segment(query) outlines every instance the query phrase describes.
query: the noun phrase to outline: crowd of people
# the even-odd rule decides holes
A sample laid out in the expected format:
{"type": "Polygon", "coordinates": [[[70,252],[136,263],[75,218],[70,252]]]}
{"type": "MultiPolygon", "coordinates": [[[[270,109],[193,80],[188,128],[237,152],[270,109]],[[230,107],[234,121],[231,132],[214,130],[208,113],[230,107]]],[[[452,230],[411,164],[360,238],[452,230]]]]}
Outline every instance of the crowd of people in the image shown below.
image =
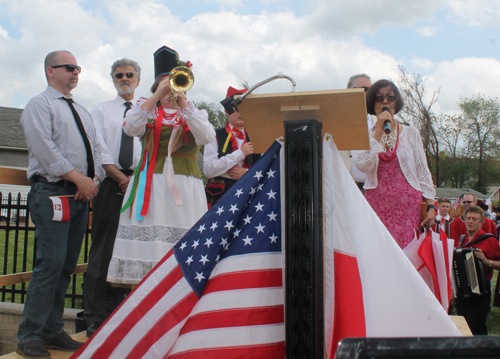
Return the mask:
{"type": "MultiPolygon", "coordinates": [[[[55,51],[47,55],[44,65],[48,86],[46,90],[29,101],[21,117],[30,153],[28,175],[32,184],[29,201],[37,242],[36,264],[28,290],[23,320],[19,327],[17,352],[27,358],[50,357],[49,348],[75,351],[83,344],[75,341],[64,332],[62,317],[65,293],[77,261],[88,220],[88,201],[93,203],[92,242],[84,288],[84,319],[89,337],[95,333],[110,314],[106,304],[111,285],[129,290],[141,280],[209,208],[240,178],[259,156],[255,153],[240,113],[235,109],[228,115],[228,122],[223,128],[215,130],[209,121],[207,112],[196,108],[183,92],[172,91],[169,73],[179,65],[190,67],[190,63],[181,61],[176,51],[165,46],[154,52],[155,79],[149,98],[135,98],[135,91],[140,83],[141,69],[138,63],[129,59],[116,60],[112,65],[110,74],[117,92],[116,98],[96,105],[90,113],[73,99],[71,92],[77,85],[81,68],[72,54],[66,51],[55,51]],[[197,161],[201,146],[205,146],[203,169],[208,181],[205,188],[197,161]],[[56,221],[56,210],[68,211],[56,221]]],[[[405,104],[397,85],[386,79],[373,83],[366,74],[350,77],[348,88],[365,88],[370,150],[342,153],[350,173],[372,207],[402,250],[423,229],[444,230],[457,247],[477,246],[477,258],[484,264],[490,280],[494,269],[500,269],[500,249],[495,228],[476,205],[476,197],[470,193],[464,196],[465,216],[453,219],[449,217],[450,199],[439,199],[439,212],[434,202],[436,194],[418,129],[398,123],[395,117],[405,104]],[[421,202],[426,204],[426,215],[422,215],[421,202]],[[494,235],[479,241],[487,233],[494,235]]],[[[483,331],[483,311],[477,312],[487,302],[482,296],[478,303],[456,302],[457,310],[465,315],[473,332],[483,331]],[[478,324],[468,321],[473,316],[478,324]]],[[[233,99],[246,91],[229,87],[225,97],[233,99]]]]}

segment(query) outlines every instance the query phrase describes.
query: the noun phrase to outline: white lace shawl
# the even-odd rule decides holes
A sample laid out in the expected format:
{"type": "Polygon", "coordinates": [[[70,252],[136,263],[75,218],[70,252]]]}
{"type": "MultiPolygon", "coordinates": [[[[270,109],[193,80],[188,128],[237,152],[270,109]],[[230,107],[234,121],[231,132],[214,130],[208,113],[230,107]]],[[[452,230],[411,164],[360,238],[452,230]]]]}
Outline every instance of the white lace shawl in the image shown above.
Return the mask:
{"type": "MultiPolygon", "coordinates": [[[[402,173],[412,188],[422,192],[423,198],[434,199],[435,195],[435,190],[430,171],[429,171],[421,137],[418,130],[414,127],[402,126],[403,128],[400,134],[398,147],[396,151],[402,173]]],[[[377,173],[379,160],[379,154],[384,151],[383,146],[372,137],[374,130],[370,130],[370,150],[360,151],[359,155],[355,158],[354,164],[359,170],[367,174],[367,179],[364,186],[365,189],[373,189],[377,187],[378,183],[377,173]]]]}

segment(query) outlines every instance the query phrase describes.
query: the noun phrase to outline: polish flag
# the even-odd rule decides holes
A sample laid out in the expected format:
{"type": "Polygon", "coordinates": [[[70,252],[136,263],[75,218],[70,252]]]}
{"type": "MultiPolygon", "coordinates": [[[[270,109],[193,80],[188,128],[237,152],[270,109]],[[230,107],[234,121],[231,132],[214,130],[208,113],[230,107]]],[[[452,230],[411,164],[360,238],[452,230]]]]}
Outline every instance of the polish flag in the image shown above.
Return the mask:
{"type": "Polygon", "coordinates": [[[68,197],[49,197],[51,200],[53,204],[53,221],[58,221],[65,222],[69,221],[70,217],[70,210],[68,197]]]}
{"type": "Polygon", "coordinates": [[[434,294],[443,307],[446,312],[448,309],[452,293],[451,286],[451,276],[454,240],[448,238],[444,232],[437,233],[432,231],[428,231],[421,234],[420,238],[416,238],[403,250],[429,288],[434,294]]]}
{"type": "Polygon", "coordinates": [[[331,137],[326,135],[323,145],[324,165],[325,239],[325,344],[330,358],[333,358],[339,340],[348,337],[419,337],[442,336],[462,336],[439,302],[362,195],[349,173],[331,137]]]}

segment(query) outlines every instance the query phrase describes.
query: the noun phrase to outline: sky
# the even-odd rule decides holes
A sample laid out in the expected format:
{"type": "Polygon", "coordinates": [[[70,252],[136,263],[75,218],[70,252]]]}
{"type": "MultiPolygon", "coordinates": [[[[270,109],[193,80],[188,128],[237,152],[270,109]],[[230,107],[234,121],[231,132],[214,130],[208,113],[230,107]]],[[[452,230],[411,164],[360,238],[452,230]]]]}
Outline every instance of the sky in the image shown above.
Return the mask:
{"type": "MultiPolygon", "coordinates": [[[[112,99],[117,95],[109,74],[112,62],[125,57],[138,61],[142,68],[141,83],[135,95],[148,97],[154,79],[153,54],[159,47],[166,45],[176,50],[182,60],[192,62],[196,85],[187,93],[190,100],[218,103],[224,98],[228,86],[241,87],[241,78],[251,86],[280,72],[295,79],[298,91],[344,89],[351,74],[363,73],[370,75],[373,81],[381,79],[398,80],[398,66],[404,66],[408,72],[418,74],[425,78],[429,94],[440,88],[440,97],[433,109],[438,113],[456,113],[458,99],[481,93],[489,97],[500,97],[500,1],[496,0],[245,0],[147,0],[0,0],[0,106],[23,108],[30,98],[46,89],[43,65],[44,58],[51,51],[64,49],[73,53],[82,69],[78,86],[73,92],[74,98],[90,109],[98,103],[112,99]]],[[[291,92],[291,82],[281,79],[259,88],[255,93],[291,92]]]]}

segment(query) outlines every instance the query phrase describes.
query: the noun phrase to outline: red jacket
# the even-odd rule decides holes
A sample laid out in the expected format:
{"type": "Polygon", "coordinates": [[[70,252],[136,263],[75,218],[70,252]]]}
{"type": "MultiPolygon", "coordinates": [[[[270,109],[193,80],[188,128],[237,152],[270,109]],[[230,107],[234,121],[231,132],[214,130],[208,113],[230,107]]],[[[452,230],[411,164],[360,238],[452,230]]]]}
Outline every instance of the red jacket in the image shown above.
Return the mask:
{"type": "MultiPolygon", "coordinates": [[[[467,234],[465,223],[462,217],[456,217],[450,225],[450,234],[449,238],[454,239],[455,241],[455,247],[459,246],[460,235],[467,234]]],[[[481,229],[486,233],[492,234],[497,238],[497,231],[495,223],[491,220],[485,217],[485,221],[481,229]]]]}
{"type": "MultiPolygon", "coordinates": [[[[483,240],[470,246],[468,244],[469,242],[467,234],[461,248],[478,248],[482,250],[485,255],[487,259],[496,261],[500,260],[500,244],[498,240],[494,237],[490,237],[483,240]]],[[[485,274],[487,279],[492,279],[493,275],[493,269],[488,266],[483,265],[485,274]]],[[[473,240],[486,233],[481,228],[473,239],[473,240]]]]}

